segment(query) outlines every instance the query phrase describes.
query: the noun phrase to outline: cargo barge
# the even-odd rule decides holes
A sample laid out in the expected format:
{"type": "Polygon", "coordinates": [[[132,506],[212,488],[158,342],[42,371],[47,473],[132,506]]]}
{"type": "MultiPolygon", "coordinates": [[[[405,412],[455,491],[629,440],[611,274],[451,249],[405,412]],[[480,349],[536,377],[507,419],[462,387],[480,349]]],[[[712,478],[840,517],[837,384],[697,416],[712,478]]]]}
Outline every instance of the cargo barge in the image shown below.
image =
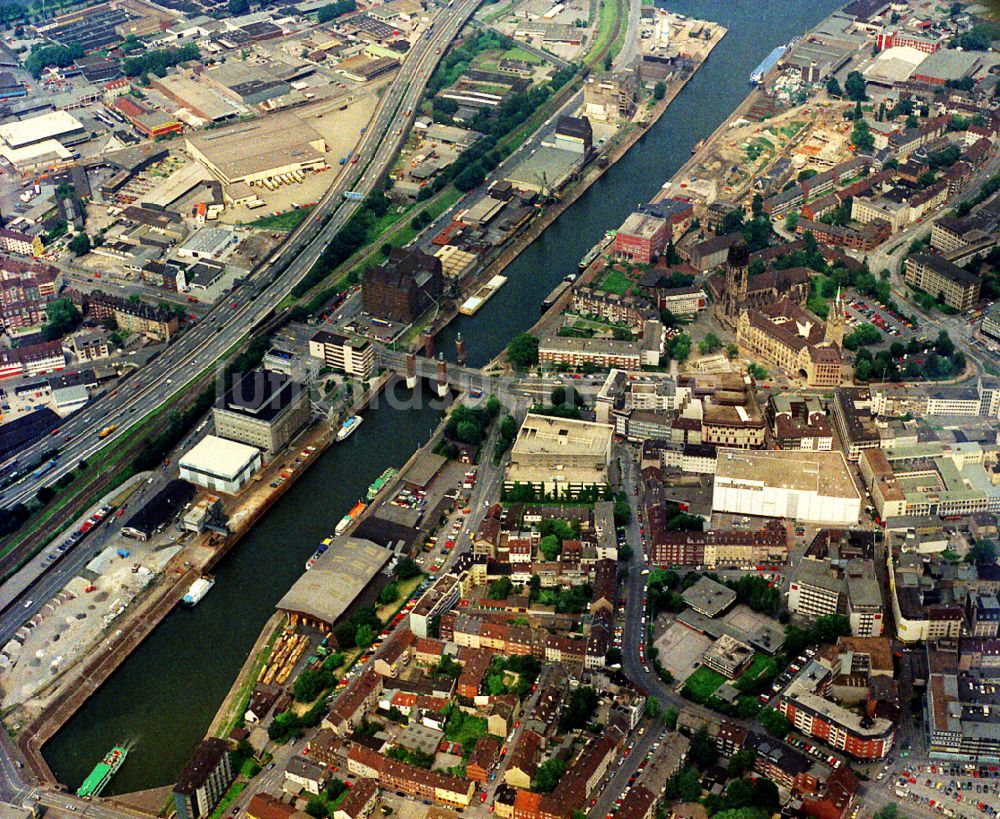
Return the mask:
{"type": "Polygon", "coordinates": [[[464,315],[474,315],[497,291],[501,286],[507,282],[507,277],[499,274],[494,276],[484,285],[477,290],[475,294],[464,302],[459,308],[459,312],[464,315]]]}
{"type": "Polygon", "coordinates": [[[393,467],[389,467],[370,485],[367,491],[366,496],[367,501],[370,502],[374,500],[378,493],[388,482],[393,477],[397,474],[398,470],[393,467]]]}
{"type": "Polygon", "coordinates": [[[305,565],[305,570],[307,571],[314,567],[316,562],[327,550],[332,542],[332,538],[327,536],[321,543],[314,553],[307,561],[305,565]]]}
{"type": "Polygon", "coordinates": [[[342,535],[345,530],[357,519],[367,506],[365,502],[360,501],[352,508],[353,509],[340,520],[335,528],[335,533],[337,536],[342,535]]]}

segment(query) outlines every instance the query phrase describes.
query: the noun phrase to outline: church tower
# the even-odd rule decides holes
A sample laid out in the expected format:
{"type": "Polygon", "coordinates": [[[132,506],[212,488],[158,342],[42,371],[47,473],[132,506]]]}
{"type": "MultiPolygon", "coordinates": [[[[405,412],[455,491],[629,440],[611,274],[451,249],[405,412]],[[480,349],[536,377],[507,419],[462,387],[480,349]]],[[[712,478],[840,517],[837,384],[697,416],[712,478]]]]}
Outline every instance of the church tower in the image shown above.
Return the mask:
{"type": "Polygon", "coordinates": [[[728,252],[726,267],[726,281],[722,307],[723,323],[731,328],[735,328],[742,310],[747,308],[749,253],[748,247],[741,243],[731,247],[728,252]]]}
{"type": "Polygon", "coordinates": [[[840,289],[838,286],[837,294],[835,299],[830,308],[826,322],[824,338],[826,342],[834,343],[842,349],[845,332],[845,304],[842,298],[840,289]]]}

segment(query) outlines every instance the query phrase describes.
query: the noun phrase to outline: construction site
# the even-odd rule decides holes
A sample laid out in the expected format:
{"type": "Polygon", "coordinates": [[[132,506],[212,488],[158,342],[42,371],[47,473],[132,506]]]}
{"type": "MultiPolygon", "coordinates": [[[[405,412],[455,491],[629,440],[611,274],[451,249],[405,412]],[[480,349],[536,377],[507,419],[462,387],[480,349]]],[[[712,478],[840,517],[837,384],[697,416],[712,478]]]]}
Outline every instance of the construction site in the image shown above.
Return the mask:
{"type": "Polygon", "coordinates": [[[853,157],[853,148],[850,142],[852,123],[843,117],[850,106],[848,102],[814,100],[762,120],[752,118],[753,98],[761,94],[756,91],[744,106],[699,148],[693,158],[662,189],[661,198],[684,197],[706,205],[721,200],[737,203],[746,198],[761,187],[767,187],[776,182],[779,190],[782,183],[778,180],[793,178],[806,167],[821,171],[853,157]]]}

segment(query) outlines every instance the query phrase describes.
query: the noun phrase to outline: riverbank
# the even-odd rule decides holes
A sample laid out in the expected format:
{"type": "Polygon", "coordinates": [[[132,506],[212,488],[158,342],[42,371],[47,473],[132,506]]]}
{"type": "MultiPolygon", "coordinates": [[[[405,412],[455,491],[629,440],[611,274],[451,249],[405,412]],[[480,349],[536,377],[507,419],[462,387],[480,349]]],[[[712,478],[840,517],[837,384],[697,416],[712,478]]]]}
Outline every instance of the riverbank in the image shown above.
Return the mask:
{"type": "MultiPolygon", "coordinates": [[[[63,782],[78,782],[93,767],[93,755],[124,736],[139,736],[139,746],[108,788],[109,796],[165,783],[180,770],[207,729],[283,591],[301,574],[302,564],[369,483],[387,466],[398,466],[428,439],[441,414],[417,402],[403,411],[391,405],[367,416],[364,429],[326,456],[261,520],[243,544],[218,565],[214,590],[196,609],[178,611],[161,625],[45,749],[48,760],[63,782]]],[[[450,357],[453,333],[461,331],[473,366],[489,360],[518,332],[537,320],[539,302],[588,248],[641,201],[649,201],[667,176],[690,157],[690,149],[747,96],[745,78],[771,47],[803,32],[830,12],[837,0],[808,0],[789,6],[785,0],[763,0],[754,15],[714,0],[669,0],[667,8],[697,18],[711,18],[717,12],[731,33],[661,119],[630,152],[510,266],[510,282],[472,319],[463,316],[437,338],[437,346],[450,357]]]]}
{"type": "MultiPolygon", "coordinates": [[[[336,430],[321,424],[313,424],[298,436],[281,455],[260,472],[230,513],[231,533],[223,539],[214,534],[201,535],[185,546],[167,564],[160,577],[145,590],[143,599],[113,622],[94,646],[98,650],[89,654],[86,664],[69,667],[35,697],[42,705],[41,710],[18,733],[17,744],[33,774],[43,783],[54,787],[59,781],[42,754],[43,747],[76,713],[177,605],[195,580],[211,571],[253,528],[272,507],[307,471],[336,439],[336,430]],[[288,476],[274,488],[270,484],[280,474],[288,476]],[[301,464],[291,463],[298,452],[301,464]]],[[[360,413],[395,377],[389,373],[379,376],[348,410],[350,414],[360,413]]]]}
{"type": "MultiPolygon", "coordinates": [[[[623,140],[597,159],[564,191],[556,204],[548,206],[543,213],[512,239],[496,258],[461,283],[462,296],[455,301],[460,304],[495,276],[501,274],[558,219],[637,144],[662,117],[675,99],[702,67],[716,47],[728,33],[728,29],[717,24],[712,37],[705,45],[702,59],[696,63],[688,74],[676,78],[667,88],[664,98],[645,111],[638,112],[623,140]]],[[[407,348],[410,352],[417,352],[424,346],[427,335],[435,336],[461,314],[455,306],[449,305],[447,309],[438,313],[438,319],[427,327],[417,322],[418,330],[412,332],[407,348]]],[[[496,367],[502,359],[502,354],[484,366],[487,370],[496,367]]],[[[572,100],[559,114],[573,104],[572,100]]]]}

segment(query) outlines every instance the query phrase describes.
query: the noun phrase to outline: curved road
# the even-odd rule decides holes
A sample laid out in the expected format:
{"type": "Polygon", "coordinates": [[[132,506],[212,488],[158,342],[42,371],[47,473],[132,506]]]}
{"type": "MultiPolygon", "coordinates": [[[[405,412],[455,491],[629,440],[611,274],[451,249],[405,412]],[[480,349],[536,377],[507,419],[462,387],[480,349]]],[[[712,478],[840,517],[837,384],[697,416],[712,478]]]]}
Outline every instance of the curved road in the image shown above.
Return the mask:
{"type": "Polygon", "coordinates": [[[18,455],[20,463],[29,464],[54,445],[62,448],[58,465],[39,479],[27,476],[6,491],[4,501],[7,506],[30,499],[41,486],[50,484],[84,460],[125,435],[133,423],[176,396],[193,376],[207,368],[272,311],[313,266],[328,243],[361,206],[361,202],[343,200],[343,193],[354,190],[366,196],[377,186],[403,142],[429,78],[444,51],[478,5],[480,0],[461,0],[453,7],[440,10],[428,36],[420,36],[382,99],[357,148],[358,162],[348,165],[310,215],[269,260],[256,270],[250,283],[235,291],[236,302],[221,301],[193,328],[178,338],[161,356],[62,426],[55,435],[45,438],[18,455]],[[103,426],[117,421],[119,428],[105,440],[95,436],[103,426]]]}
{"type": "MultiPolygon", "coordinates": [[[[419,38],[383,97],[356,150],[360,158],[342,171],[325,197],[269,261],[258,268],[251,283],[239,289],[235,309],[229,299],[215,306],[200,323],[183,335],[158,358],[63,425],[55,437],[47,437],[17,456],[21,464],[33,462],[47,449],[59,444],[61,451],[58,465],[40,478],[26,476],[3,493],[5,506],[31,499],[40,487],[49,484],[124,435],[134,423],[177,396],[191,378],[214,363],[255,325],[268,316],[313,266],[328,243],[362,204],[342,198],[351,189],[367,196],[381,180],[404,140],[432,72],[444,52],[478,6],[481,0],[458,0],[453,7],[439,10],[429,34],[419,38]],[[96,433],[106,425],[117,422],[119,428],[107,439],[98,439],[96,433]]],[[[6,736],[0,740],[0,800],[18,799],[29,790],[6,736]]],[[[18,604],[8,612],[8,619],[20,619],[31,614],[18,604]]]]}

